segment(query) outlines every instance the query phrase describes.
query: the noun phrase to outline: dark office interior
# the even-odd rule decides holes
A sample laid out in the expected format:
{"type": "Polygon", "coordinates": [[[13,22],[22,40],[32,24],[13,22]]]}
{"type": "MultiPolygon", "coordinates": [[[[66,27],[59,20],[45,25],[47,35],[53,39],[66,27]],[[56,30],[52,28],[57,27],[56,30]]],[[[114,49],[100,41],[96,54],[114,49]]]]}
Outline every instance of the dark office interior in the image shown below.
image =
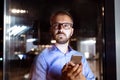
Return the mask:
{"type": "Polygon", "coordinates": [[[44,48],[49,45],[51,45],[51,37],[49,33],[50,24],[49,23],[49,19],[52,12],[58,9],[63,9],[68,11],[72,14],[74,21],[74,34],[71,40],[71,45],[74,49],[78,50],[79,46],[76,44],[82,40],[91,39],[95,38],[96,42],[95,47],[95,53],[92,57],[88,58],[88,61],[93,68],[93,71],[97,77],[96,76],[96,80],[116,80],[116,55],[112,53],[115,53],[115,29],[114,16],[114,0],[73,0],[57,0],[59,1],[53,0],[18,0],[7,0],[0,3],[2,5],[0,13],[0,17],[2,20],[0,20],[0,38],[1,36],[0,43],[0,59],[2,59],[0,62],[0,79],[7,80],[28,80],[29,71],[30,69],[35,56],[40,53],[40,51],[44,48]],[[15,26],[16,25],[20,25],[21,27],[24,25],[28,27],[24,32],[21,31],[20,33],[16,34],[2,32],[10,28],[15,26]],[[6,15],[4,14],[11,16],[11,20],[14,20],[9,24],[9,28],[5,28],[6,24],[3,22],[3,15],[6,15]],[[9,11],[14,8],[26,10],[26,14],[15,14],[9,11]],[[29,44],[30,43],[23,42],[28,39],[26,38],[35,38],[36,40],[29,44]],[[6,34],[4,37],[8,37],[8,36],[12,39],[8,40],[2,36],[4,35],[2,34],[6,34]],[[6,8],[3,8],[3,4],[5,5],[6,3],[6,8]],[[26,49],[26,46],[30,46],[32,43],[32,47],[27,47],[26,49]],[[21,55],[21,53],[23,57],[22,58],[18,55],[21,55]],[[4,45],[5,47],[2,46],[4,45]],[[5,49],[2,48],[7,48],[5,49]]]}

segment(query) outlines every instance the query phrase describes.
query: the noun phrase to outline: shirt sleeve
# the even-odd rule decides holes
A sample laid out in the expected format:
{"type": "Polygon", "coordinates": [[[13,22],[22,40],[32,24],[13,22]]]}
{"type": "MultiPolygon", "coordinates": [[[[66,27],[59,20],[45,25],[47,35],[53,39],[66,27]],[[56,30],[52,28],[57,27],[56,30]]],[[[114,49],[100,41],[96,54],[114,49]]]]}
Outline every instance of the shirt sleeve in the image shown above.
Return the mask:
{"type": "Polygon", "coordinates": [[[47,66],[45,60],[43,56],[40,56],[36,57],[36,59],[34,65],[33,63],[33,68],[31,74],[31,80],[46,80],[46,72],[47,66]]]}
{"type": "Polygon", "coordinates": [[[83,74],[86,78],[86,80],[95,80],[95,77],[91,69],[90,68],[88,63],[85,57],[84,56],[82,60],[83,68],[83,74]]]}

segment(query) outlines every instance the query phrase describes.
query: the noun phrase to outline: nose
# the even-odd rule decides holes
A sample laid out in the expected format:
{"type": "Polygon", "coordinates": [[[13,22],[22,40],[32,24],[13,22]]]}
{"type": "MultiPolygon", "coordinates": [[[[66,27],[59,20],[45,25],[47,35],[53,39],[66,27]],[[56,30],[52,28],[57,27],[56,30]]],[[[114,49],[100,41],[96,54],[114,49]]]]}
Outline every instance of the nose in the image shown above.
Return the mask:
{"type": "Polygon", "coordinates": [[[62,30],[63,26],[63,24],[59,24],[58,26],[58,30],[62,30]]]}
{"type": "Polygon", "coordinates": [[[58,26],[58,33],[64,32],[63,31],[63,26],[64,25],[60,24],[58,26]]]}

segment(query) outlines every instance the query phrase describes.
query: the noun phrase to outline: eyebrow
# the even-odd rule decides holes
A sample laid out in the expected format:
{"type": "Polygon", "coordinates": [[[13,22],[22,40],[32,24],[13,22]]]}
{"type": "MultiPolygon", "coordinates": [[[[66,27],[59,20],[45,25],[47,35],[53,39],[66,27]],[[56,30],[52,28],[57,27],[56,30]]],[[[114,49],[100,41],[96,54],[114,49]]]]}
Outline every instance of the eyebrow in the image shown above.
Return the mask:
{"type": "Polygon", "coordinates": [[[58,23],[61,24],[67,23],[70,24],[74,24],[71,22],[67,22],[59,23],[61,22],[56,22],[51,25],[58,23]]]}

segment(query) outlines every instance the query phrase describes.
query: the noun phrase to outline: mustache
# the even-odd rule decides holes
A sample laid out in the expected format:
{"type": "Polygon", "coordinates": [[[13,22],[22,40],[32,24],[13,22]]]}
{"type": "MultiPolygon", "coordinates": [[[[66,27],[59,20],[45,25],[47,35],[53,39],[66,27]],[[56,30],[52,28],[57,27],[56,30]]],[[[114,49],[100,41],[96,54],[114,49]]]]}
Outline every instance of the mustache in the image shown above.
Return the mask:
{"type": "Polygon", "coordinates": [[[58,31],[56,35],[59,34],[64,34],[65,35],[63,32],[59,31],[58,31]]]}

